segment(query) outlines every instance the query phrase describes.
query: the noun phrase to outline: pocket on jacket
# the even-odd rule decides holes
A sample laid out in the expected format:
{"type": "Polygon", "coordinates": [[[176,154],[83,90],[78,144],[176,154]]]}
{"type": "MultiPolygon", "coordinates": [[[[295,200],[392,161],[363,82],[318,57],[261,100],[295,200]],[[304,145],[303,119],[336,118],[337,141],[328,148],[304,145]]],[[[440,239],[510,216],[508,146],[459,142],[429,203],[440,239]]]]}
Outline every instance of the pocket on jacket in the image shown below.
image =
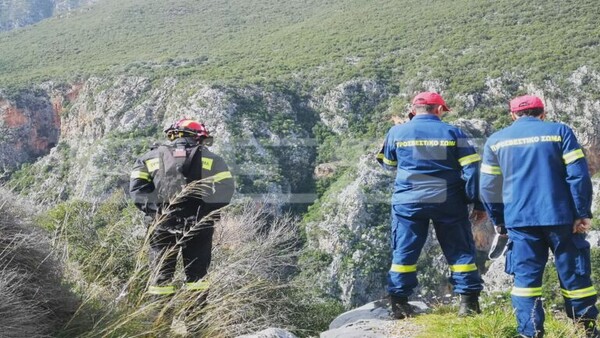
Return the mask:
{"type": "Polygon", "coordinates": [[[512,263],[513,257],[512,259],[513,253],[513,242],[509,240],[507,244],[505,255],[505,273],[512,275],[514,274],[513,267],[513,261],[512,263]]]}
{"type": "Polygon", "coordinates": [[[574,245],[577,250],[576,263],[576,269],[575,271],[577,275],[587,275],[591,273],[590,250],[590,246],[589,242],[585,240],[585,238],[581,235],[574,235],[572,238],[574,245]]]}

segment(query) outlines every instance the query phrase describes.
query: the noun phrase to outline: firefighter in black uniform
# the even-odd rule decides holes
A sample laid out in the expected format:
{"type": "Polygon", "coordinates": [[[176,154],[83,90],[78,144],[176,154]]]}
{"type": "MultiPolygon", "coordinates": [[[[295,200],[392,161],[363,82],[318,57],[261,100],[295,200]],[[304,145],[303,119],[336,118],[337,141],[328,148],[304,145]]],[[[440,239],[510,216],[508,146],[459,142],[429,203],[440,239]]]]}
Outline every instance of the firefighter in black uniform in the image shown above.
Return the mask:
{"type": "Polygon", "coordinates": [[[151,227],[150,244],[150,259],[154,272],[151,277],[148,294],[160,296],[168,296],[174,294],[176,290],[173,280],[178,255],[181,250],[185,270],[186,282],[183,289],[193,291],[208,291],[208,281],[204,279],[210,264],[214,224],[220,217],[218,210],[230,203],[234,190],[234,181],[228,168],[222,158],[209,151],[206,146],[212,145],[212,138],[204,125],[196,121],[185,118],[174,123],[164,131],[170,142],[164,145],[154,145],[152,149],[137,160],[130,177],[130,193],[137,207],[143,211],[155,226],[151,227]]]}

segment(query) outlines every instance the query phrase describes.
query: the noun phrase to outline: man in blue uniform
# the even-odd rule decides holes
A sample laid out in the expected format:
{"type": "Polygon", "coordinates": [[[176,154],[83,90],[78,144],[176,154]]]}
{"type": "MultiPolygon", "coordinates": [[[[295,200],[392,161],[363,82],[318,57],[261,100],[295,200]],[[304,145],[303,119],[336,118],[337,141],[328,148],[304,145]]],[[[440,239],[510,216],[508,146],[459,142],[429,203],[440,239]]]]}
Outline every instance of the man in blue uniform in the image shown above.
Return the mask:
{"type": "Polygon", "coordinates": [[[597,316],[596,293],[590,278],[590,259],[589,244],[585,239],[585,233],[590,227],[592,191],[592,186],[584,154],[571,129],[564,124],[543,122],[545,115],[543,102],[536,96],[520,96],[510,102],[511,115],[515,122],[510,126],[492,135],[486,142],[481,170],[481,196],[490,217],[500,233],[508,231],[510,242],[506,256],[506,272],[514,276],[514,285],[511,294],[518,324],[518,332],[524,337],[543,337],[544,312],[542,305],[542,276],[548,257],[548,248],[553,252],[567,315],[571,318],[584,324],[589,337],[598,337],[595,321],[597,316]]]}
{"type": "Polygon", "coordinates": [[[461,295],[459,315],[464,316],[480,312],[478,298],[483,285],[475,263],[475,247],[468,212],[468,204],[476,201],[478,205],[474,213],[475,218],[480,222],[486,215],[478,200],[478,181],[480,157],[461,130],[440,120],[441,115],[449,110],[441,95],[431,92],[422,92],[413,99],[412,118],[409,122],[392,127],[388,133],[382,149],[376,158],[384,168],[397,171],[392,200],[392,239],[393,259],[388,278],[388,287],[394,318],[402,319],[413,314],[407,299],[417,285],[417,261],[427,237],[430,220],[432,219],[437,238],[451,270],[450,280],[456,293],[461,295]]]}

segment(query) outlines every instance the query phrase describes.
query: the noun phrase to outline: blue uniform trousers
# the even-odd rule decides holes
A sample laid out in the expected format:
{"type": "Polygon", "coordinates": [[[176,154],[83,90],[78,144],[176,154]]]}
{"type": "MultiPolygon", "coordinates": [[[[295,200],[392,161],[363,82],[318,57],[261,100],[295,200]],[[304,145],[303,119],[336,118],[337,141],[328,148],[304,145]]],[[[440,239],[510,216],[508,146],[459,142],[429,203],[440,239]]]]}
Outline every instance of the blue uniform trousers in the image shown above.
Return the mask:
{"type": "Polygon", "coordinates": [[[573,234],[571,224],[561,226],[539,226],[508,228],[508,235],[511,240],[506,255],[506,272],[514,276],[514,287],[511,293],[512,303],[516,313],[519,333],[528,336],[534,336],[538,332],[543,332],[544,314],[541,298],[542,294],[542,281],[544,269],[548,259],[548,248],[552,251],[555,257],[555,263],[568,317],[576,319],[593,319],[597,317],[598,311],[595,306],[596,298],[596,292],[591,282],[590,247],[583,234],[573,234]]]}
{"type": "Polygon", "coordinates": [[[468,218],[468,210],[466,205],[461,201],[441,203],[396,204],[392,206],[392,242],[393,256],[392,265],[388,275],[388,293],[397,296],[409,296],[418,284],[416,263],[427,238],[430,220],[432,220],[438,241],[450,267],[451,273],[450,279],[456,293],[462,294],[479,293],[482,289],[482,281],[475,264],[475,247],[472,235],[471,225],[468,218]]]}

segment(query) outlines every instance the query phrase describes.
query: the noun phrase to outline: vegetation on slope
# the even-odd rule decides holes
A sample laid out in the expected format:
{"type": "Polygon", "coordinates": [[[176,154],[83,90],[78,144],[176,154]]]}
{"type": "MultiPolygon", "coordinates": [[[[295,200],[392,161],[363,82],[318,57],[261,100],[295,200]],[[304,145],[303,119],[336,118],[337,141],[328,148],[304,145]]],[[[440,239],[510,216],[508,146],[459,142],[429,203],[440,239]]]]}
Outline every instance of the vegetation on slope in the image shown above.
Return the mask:
{"type": "MultiPolygon", "coordinates": [[[[456,316],[457,308],[453,306],[441,306],[435,309],[432,314],[417,317],[411,321],[422,328],[421,332],[413,337],[420,338],[434,338],[441,337],[464,338],[502,338],[518,336],[516,324],[509,297],[499,296],[493,300],[485,300],[482,314],[471,317],[461,318],[456,316]]],[[[556,312],[550,312],[546,317],[544,337],[552,338],[573,337],[585,337],[583,329],[570,321],[564,314],[556,312]]]]}
{"type": "Polygon", "coordinates": [[[497,77],[508,72],[525,73],[532,80],[541,81],[551,75],[568,73],[584,65],[597,66],[600,62],[598,50],[600,28],[596,23],[598,8],[593,0],[578,1],[567,6],[559,0],[543,1],[451,1],[381,0],[365,2],[360,0],[298,1],[252,0],[206,1],[102,0],[88,11],[61,18],[52,18],[32,27],[0,35],[0,80],[4,83],[115,72],[159,76],[169,75],[192,76],[214,81],[243,82],[270,81],[297,77],[334,83],[358,76],[385,79],[419,87],[421,80],[442,79],[451,91],[459,93],[473,92],[482,86],[486,76],[497,77]]]}

